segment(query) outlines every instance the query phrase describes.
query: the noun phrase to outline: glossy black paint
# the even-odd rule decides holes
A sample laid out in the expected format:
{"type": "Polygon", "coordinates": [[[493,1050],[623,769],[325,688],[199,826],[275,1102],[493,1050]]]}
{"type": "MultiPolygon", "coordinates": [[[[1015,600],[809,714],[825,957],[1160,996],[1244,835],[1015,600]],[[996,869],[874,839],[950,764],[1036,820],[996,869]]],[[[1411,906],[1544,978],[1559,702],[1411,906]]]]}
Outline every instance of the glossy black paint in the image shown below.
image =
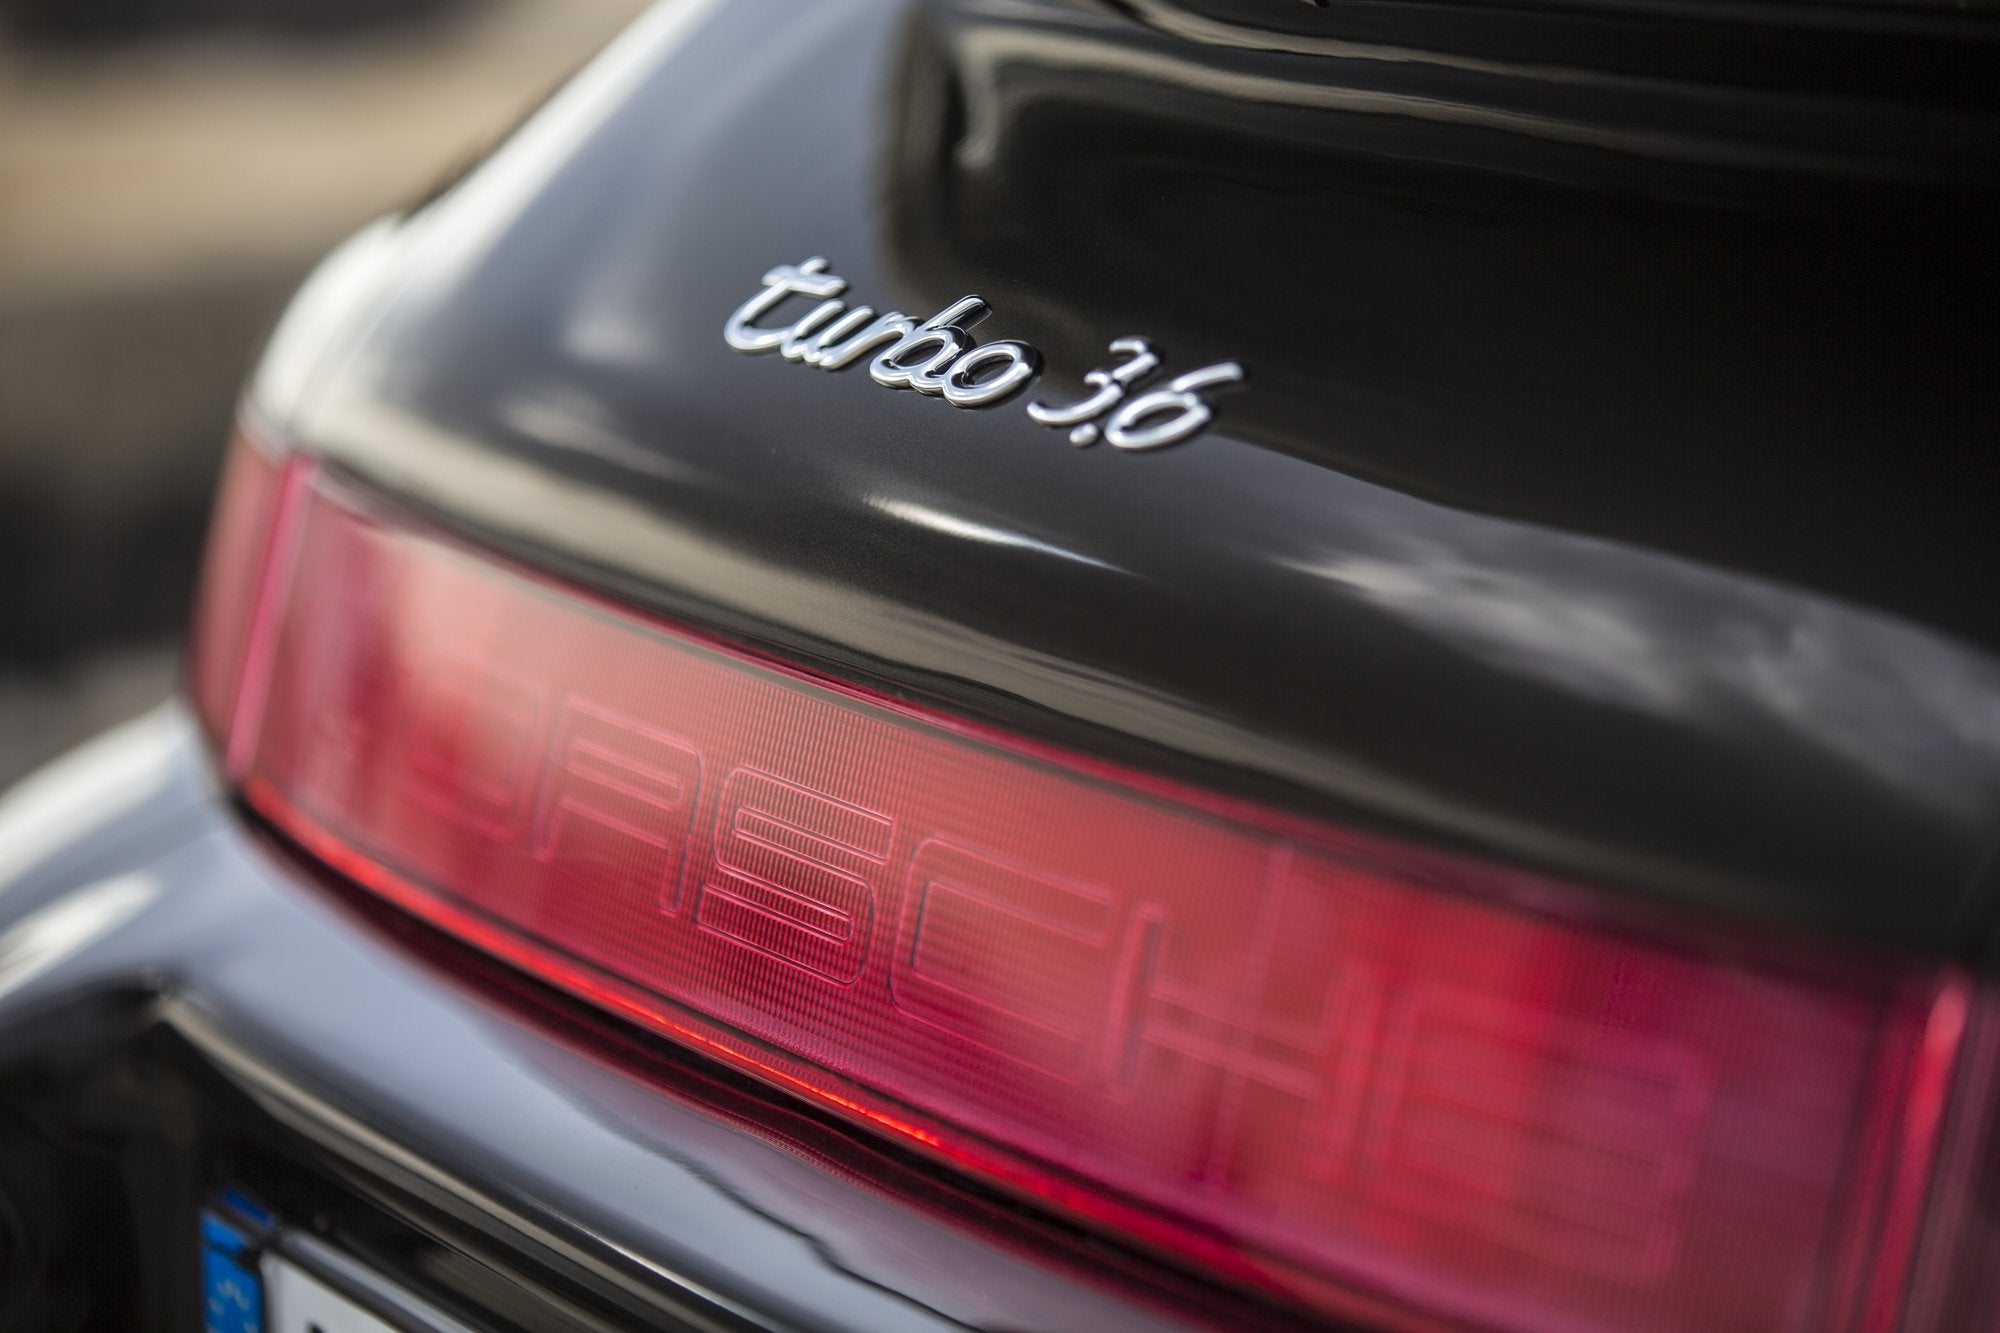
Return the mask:
{"type": "Polygon", "coordinates": [[[680,618],[1007,724],[1316,812],[1670,903],[1962,955],[1986,937],[2000,824],[2000,607],[1992,592],[2000,466],[1988,390],[2000,303],[1986,249],[2000,229],[1999,28],[1987,13],[1913,7],[1473,9],[1033,0],[753,2],[671,8],[472,177],[369,245],[276,349],[256,405],[311,448],[483,539],[680,618]],[[1025,338],[1048,356],[1041,393],[1066,396],[1115,335],[1151,335],[1179,368],[1236,357],[1253,377],[1204,438],[1148,456],[1072,447],[1010,405],[978,412],[725,347],[720,324],[770,266],[824,253],[861,299],[923,315],[970,291],[996,306],[979,336],[1025,338]]]}
{"type": "Polygon", "coordinates": [[[192,722],[177,709],[159,711],[46,781],[64,810],[97,811],[39,850],[23,824],[31,809],[0,807],[7,891],[0,899],[0,1262],[20,1260],[0,1294],[0,1326],[44,1333],[199,1329],[195,1210],[225,1184],[245,1185],[284,1218],[494,1333],[516,1330],[993,1329],[1151,1330],[1280,1327],[1288,1319],[943,1177],[938,1171],[585,1011],[302,865],[219,798],[192,722]],[[122,905],[39,970],[24,975],[17,946],[57,912],[110,892],[122,905]]]}
{"type": "MultiPolygon", "coordinates": [[[[1997,455],[1985,394],[1995,341],[1995,22],[1979,13],[1912,6],[1290,4],[1289,0],[733,0],[668,8],[472,177],[344,250],[300,301],[257,380],[253,411],[311,449],[473,535],[642,604],[882,687],[1337,819],[1551,869],[1642,901],[1856,936],[1863,944],[1972,955],[1987,935],[2000,825],[2000,619],[1991,589],[1997,455]],[[1023,337],[1048,354],[1044,393],[1066,395],[1118,334],[1152,335],[1176,368],[1238,357],[1254,376],[1204,438],[1151,456],[1073,448],[1010,405],[976,413],[722,346],[721,321],[772,264],[826,253],[862,299],[924,314],[971,290],[997,306],[981,337],[1023,337]]],[[[107,741],[0,810],[0,1321],[47,1329],[194,1327],[193,1208],[220,1181],[245,1181],[325,1240],[495,1328],[1238,1328],[1288,1320],[965,1183],[556,997],[301,864],[230,805],[188,720],[175,709],[107,741]],[[29,967],[50,920],[76,909],[94,933],[29,967]]]]}

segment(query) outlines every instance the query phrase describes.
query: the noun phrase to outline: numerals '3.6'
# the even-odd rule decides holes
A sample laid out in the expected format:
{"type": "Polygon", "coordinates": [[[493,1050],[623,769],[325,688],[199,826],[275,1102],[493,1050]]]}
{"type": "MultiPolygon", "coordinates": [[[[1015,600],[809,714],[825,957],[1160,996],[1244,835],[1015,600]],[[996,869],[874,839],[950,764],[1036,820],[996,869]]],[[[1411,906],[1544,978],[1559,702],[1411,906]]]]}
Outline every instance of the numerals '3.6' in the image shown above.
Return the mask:
{"type": "Polygon", "coordinates": [[[1091,370],[1084,380],[1095,391],[1076,402],[1055,408],[1038,400],[1027,405],[1028,416],[1040,424],[1054,428],[1071,427],[1069,439],[1080,448],[1095,443],[1101,436],[1115,447],[1135,451],[1153,449],[1180,442],[1201,430],[1213,418],[1213,409],[1200,395],[1201,391],[1242,382],[1244,369],[1235,362],[1218,363],[1177,376],[1166,385],[1127,400],[1127,394],[1160,366],[1160,359],[1147,339],[1126,336],[1111,342],[1108,350],[1128,358],[1116,368],[1091,370]],[[1101,431],[1095,420],[1111,413],[1101,431]]]}

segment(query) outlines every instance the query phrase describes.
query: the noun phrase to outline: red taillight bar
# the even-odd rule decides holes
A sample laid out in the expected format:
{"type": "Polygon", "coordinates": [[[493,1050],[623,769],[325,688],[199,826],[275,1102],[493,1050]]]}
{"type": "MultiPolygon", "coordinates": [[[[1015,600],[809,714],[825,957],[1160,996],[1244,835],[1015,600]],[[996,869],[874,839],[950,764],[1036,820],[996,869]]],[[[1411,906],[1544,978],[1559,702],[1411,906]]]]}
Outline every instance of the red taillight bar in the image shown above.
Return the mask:
{"type": "Polygon", "coordinates": [[[1892,1328],[1897,1317],[1966,1006],[1962,981],[1854,959],[1749,961],[1749,949],[1695,951],[1482,899],[1483,871],[1272,817],[1074,756],[1033,750],[963,723],[740,653],[523,574],[426,530],[304,461],[280,466],[244,444],[226,482],[197,633],[193,690],[233,782],[260,813],[323,861],[406,909],[603,1008],[959,1166],[1268,1290],[1370,1321],[1544,1329],[1892,1328]]]}

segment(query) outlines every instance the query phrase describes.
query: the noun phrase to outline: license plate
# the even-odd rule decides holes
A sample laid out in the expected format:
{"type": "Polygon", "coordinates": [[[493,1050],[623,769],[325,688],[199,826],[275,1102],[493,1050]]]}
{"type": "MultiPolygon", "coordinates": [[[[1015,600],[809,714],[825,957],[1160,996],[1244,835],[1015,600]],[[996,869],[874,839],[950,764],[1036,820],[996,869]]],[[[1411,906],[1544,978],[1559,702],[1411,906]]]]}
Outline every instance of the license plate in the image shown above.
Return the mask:
{"type": "Polygon", "coordinates": [[[267,1253],[260,1264],[266,1303],[266,1333],[402,1333],[282,1257],[267,1253]]]}
{"type": "Polygon", "coordinates": [[[470,1329],[363,1264],[308,1235],[291,1229],[233,1190],[220,1208],[204,1212],[201,1218],[204,1333],[474,1333],[470,1329]],[[352,1297],[349,1292],[365,1294],[366,1306],[352,1297]]]}

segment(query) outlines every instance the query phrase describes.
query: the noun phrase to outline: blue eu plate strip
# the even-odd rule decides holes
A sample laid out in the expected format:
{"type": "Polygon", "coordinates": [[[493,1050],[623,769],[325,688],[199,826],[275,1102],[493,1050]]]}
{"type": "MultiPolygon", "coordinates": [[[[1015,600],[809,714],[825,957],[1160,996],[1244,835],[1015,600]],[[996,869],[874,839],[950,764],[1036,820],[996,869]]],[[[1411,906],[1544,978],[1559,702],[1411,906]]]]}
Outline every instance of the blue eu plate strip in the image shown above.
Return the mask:
{"type": "Polygon", "coordinates": [[[204,1333],[265,1333],[264,1306],[261,1280],[245,1234],[214,1212],[203,1212],[201,1224],[204,1333]]]}

